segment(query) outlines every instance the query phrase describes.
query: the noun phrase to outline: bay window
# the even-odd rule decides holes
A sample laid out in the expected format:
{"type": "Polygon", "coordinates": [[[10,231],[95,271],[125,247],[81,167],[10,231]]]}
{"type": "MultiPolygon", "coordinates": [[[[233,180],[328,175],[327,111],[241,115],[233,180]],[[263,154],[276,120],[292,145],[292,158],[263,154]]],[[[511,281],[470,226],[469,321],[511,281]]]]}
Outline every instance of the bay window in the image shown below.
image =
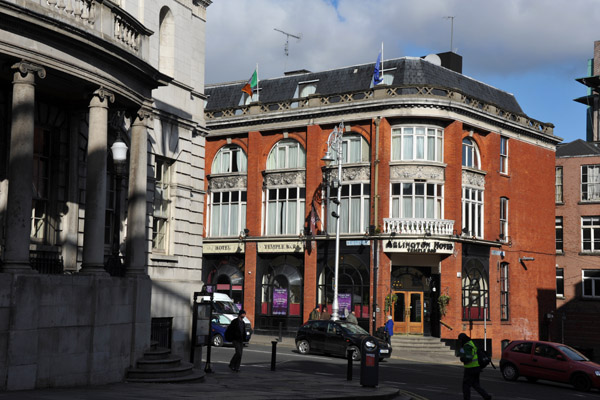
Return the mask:
{"type": "Polygon", "coordinates": [[[392,128],[392,161],[415,161],[419,160],[439,162],[443,162],[443,129],[435,127],[421,126],[405,126],[392,128]]]}
{"type": "Polygon", "coordinates": [[[392,209],[391,214],[392,218],[415,218],[440,219],[444,216],[442,215],[443,193],[443,185],[438,183],[416,182],[408,182],[404,183],[392,183],[392,209]]]}

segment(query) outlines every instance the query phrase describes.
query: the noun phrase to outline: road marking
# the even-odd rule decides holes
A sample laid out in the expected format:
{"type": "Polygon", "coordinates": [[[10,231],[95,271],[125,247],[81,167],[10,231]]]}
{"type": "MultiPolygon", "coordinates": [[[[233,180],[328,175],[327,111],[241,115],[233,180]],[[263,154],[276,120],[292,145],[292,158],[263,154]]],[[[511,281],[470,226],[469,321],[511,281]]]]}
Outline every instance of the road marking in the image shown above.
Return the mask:
{"type": "Polygon", "coordinates": [[[315,372],[314,374],[316,375],[331,376],[334,374],[328,373],[315,372]]]}
{"type": "Polygon", "coordinates": [[[384,381],[383,383],[394,384],[401,385],[405,385],[408,383],[404,382],[390,381],[384,381]]]}

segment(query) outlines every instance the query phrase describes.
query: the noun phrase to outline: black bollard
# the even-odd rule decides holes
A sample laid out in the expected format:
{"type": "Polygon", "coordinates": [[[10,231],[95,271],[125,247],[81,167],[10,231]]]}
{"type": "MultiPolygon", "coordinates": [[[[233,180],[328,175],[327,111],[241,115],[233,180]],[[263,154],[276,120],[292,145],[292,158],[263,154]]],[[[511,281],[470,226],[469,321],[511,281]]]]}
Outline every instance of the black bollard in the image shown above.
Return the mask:
{"type": "Polygon", "coordinates": [[[272,342],[272,347],[271,366],[271,371],[275,371],[276,369],[276,351],[277,341],[275,340],[273,341],[272,342]]]}
{"type": "Polygon", "coordinates": [[[347,368],[347,379],[348,381],[352,381],[353,369],[352,371],[353,366],[353,362],[352,357],[353,352],[352,349],[348,349],[347,352],[347,361],[348,359],[347,368]]]}

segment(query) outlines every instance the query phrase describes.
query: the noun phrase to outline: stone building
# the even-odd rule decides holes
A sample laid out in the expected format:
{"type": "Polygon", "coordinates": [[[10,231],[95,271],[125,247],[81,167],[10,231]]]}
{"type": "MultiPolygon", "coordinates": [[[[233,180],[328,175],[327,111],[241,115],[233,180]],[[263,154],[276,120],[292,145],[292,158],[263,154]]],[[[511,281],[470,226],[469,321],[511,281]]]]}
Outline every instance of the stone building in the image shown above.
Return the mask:
{"type": "Polygon", "coordinates": [[[94,0],[0,1],[0,241],[0,389],[12,390],[39,387],[96,384],[120,381],[149,344],[152,324],[157,327],[153,335],[180,354],[189,345],[190,303],[194,291],[201,290],[201,245],[204,179],[204,41],[207,0],[98,1],[94,0]],[[118,158],[118,148],[128,151],[124,160],[118,158]]]}
{"type": "Polygon", "coordinates": [[[462,331],[482,340],[486,334],[494,354],[498,354],[503,340],[548,337],[548,327],[543,316],[555,309],[553,226],[553,175],[555,148],[560,139],[553,135],[553,125],[529,118],[512,95],[461,74],[462,58],[453,52],[425,57],[386,60],[382,84],[373,86],[374,63],[312,73],[304,70],[287,73],[283,77],[261,80],[252,95],[240,91],[246,82],[208,85],[205,115],[210,132],[206,140],[206,227],[203,251],[203,279],[218,291],[228,293],[245,308],[257,331],[293,334],[317,305],[332,311],[337,270],[338,314],[354,311],[361,326],[372,331],[383,324],[387,315],[393,315],[396,333],[433,336],[452,341],[462,331]],[[338,159],[335,143],[341,147],[341,167],[323,162],[326,154],[338,159]],[[339,139],[329,140],[335,131],[339,139]]]}

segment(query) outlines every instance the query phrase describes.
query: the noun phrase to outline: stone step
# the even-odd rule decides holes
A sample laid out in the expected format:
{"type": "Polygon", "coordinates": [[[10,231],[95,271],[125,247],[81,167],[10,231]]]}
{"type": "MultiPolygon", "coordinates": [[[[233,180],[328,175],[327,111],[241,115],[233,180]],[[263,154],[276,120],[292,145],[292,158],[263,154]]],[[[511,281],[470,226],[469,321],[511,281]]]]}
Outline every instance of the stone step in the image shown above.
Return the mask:
{"type": "Polygon", "coordinates": [[[137,361],[137,369],[143,370],[147,370],[166,369],[180,367],[182,358],[172,355],[167,356],[169,357],[158,359],[152,359],[142,358],[137,361]]]}
{"type": "Polygon", "coordinates": [[[170,368],[150,369],[130,368],[127,372],[127,380],[136,379],[144,379],[151,380],[166,379],[184,377],[194,373],[193,364],[185,362],[181,362],[179,366],[170,368]]]}
{"type": "Polygon", "coordinates": [[[171,352],[168,348],[152,347],[144,352],[144,354],[143,358],[147,360],[157,360],[164,359],[168,358],[171,352]]]}
{"type": "Polygon", "coordinates": [[[205,375],[204,371],[192,370],[192,373],[184,376],[178,377],[163,378],[161,377],[139,378],[127,378],[127,382],[136,383],[134,382],[143,383],[182,383],[199,382],[204,381],[205,375]]]}

